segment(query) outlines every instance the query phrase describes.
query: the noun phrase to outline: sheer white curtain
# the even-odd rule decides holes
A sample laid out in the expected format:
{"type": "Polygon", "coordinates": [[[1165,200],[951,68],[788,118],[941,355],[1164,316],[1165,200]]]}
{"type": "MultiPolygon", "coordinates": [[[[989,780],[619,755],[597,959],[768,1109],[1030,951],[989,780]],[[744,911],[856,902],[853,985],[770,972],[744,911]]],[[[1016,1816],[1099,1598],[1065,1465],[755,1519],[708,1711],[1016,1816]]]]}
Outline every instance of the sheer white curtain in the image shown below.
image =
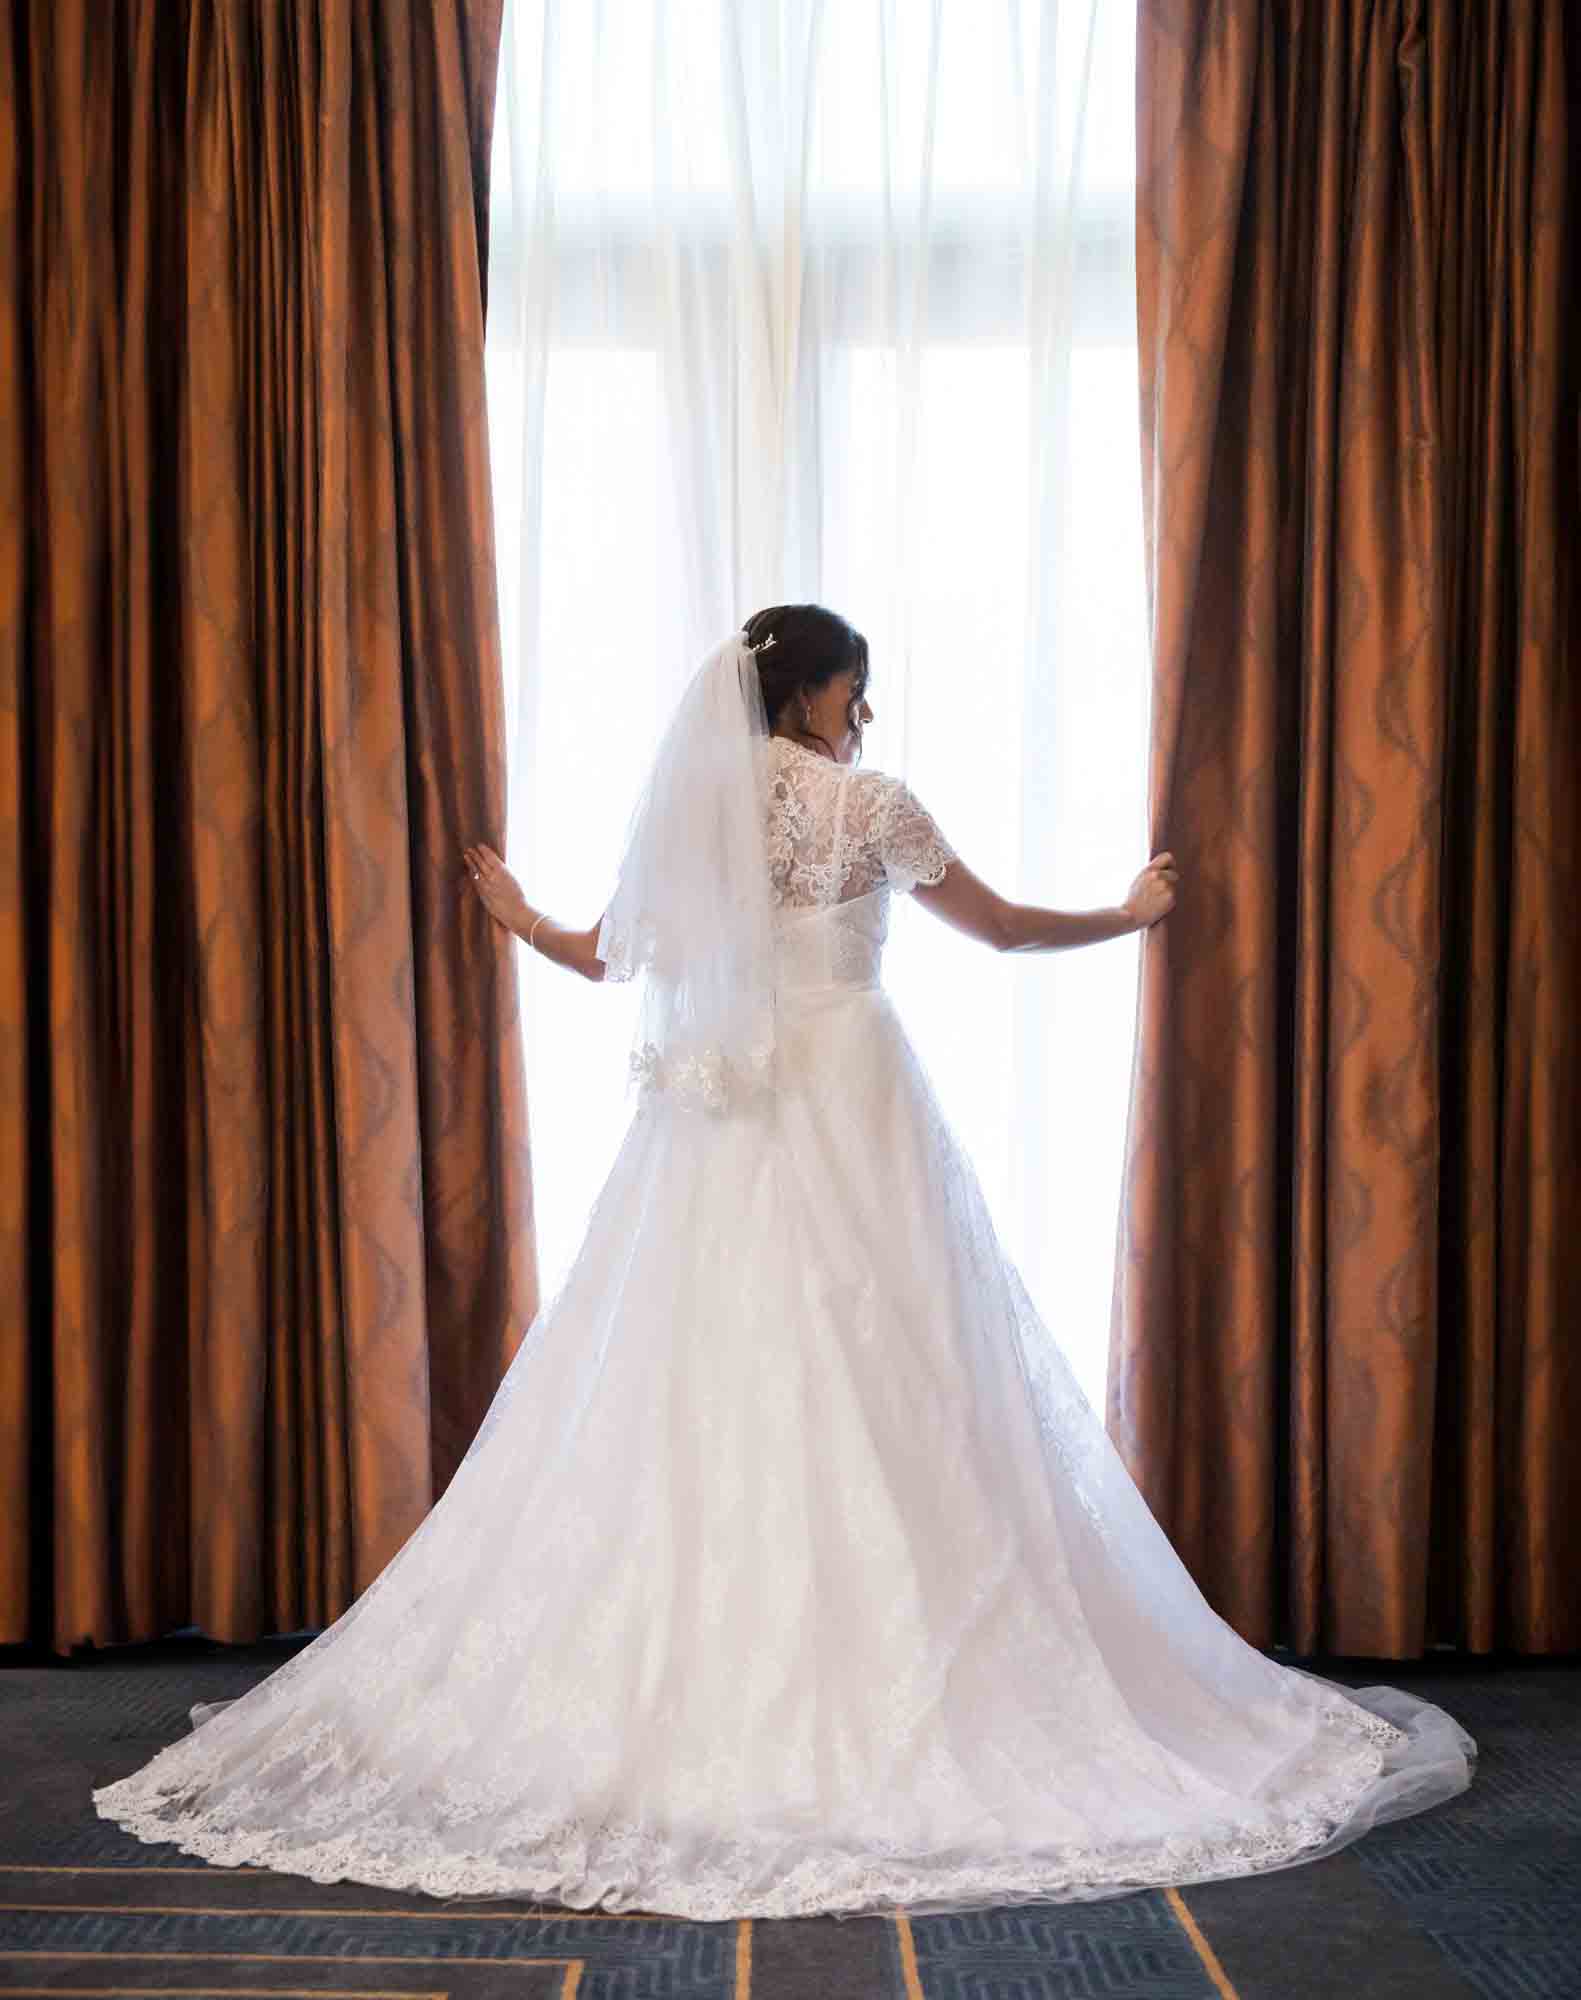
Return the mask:
{"type": "MultiPolygon", "coordinates": [[[[867,762],[907,777],[971,865],[1011,895],[1070,908],[1117,902],[1145,857],[1146,701],[1132,238],[1134,8],[1107,0],[507,0],[492,185],[488,388],[511,743],[509,859],[534,901],[563,921],[592,922],[608,894],[627,816],[663,715],[702,653],[765,602],[817,600],[867,634],[872,664],[867,762]]],[[[1101,1410],[1135,995],[1137,939],[1029,959],[997,958],[904,903],[893,928],[886,976],[1036,1299],[1101,1410]]],[[[629,991],[590,987],[522,954],[537,1216],[546,1285],[564,1271],[625,1122],[629,991]]]]}

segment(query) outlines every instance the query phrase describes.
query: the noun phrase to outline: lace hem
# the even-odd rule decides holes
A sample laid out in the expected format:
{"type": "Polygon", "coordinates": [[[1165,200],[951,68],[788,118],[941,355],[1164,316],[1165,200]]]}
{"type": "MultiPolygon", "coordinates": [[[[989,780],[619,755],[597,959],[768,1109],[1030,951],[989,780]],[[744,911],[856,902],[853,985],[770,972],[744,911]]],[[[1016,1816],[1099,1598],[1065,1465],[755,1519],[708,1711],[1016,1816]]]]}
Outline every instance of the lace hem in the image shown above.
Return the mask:
{"type": "Polygon", "coordinates": [[[958,858],[953,850],[938,849],[934,851],[917,866],[890,863],[889,876],[891,886],[899,893],[909,893],[919,886],[932,886],[941,881],[951,863],[958,858]]]}
{"type": "Polygon", "coordinates": [[[630,981],[643,964],[643,950],[651,950],[652,936],[640,938],[634,936],[631,926],[617,923],[607,914],[601,920],[595,946],[596,954],[604,965],[604,979],[608,982],[630,981]]]}
{"type": "Polygon", "coordinates": [[[888,1908],[1001,1907],[1020,1902],[1088,1900],[1142,1889],[1248,1875],[1291,1863],[1330,1838],[1379,1779],[1388,1746],[1409,1743],[1406,1732],[1350,1704],[1321,1711],[1330,1728],[1319,1740],[1356,1736],[1330,1780],[1253,1827],[1227,1819],[1143,1843],[1024,1852],[993,1861],[922,1855],[880,1841],[808,1854],[785,1871],[779,1861],[786,1843],[765,1838],[708,1842],[721,1861],[681,1868],[670,1841],[640,1823],[610,1819],[591,1827],[579,1821],[523,1815],[502,1822],[489,1840],[490,1851],[434,1857],[431,1839],[373,1813],[355,1835],[311,1840],[298,1833],[217,1826],[218,1815],[180,1807],[194,1793],[192,1778],[161,1784],[137,1774],[93,1791],[95,1810],[145,1843],[172,1843],[182,1852],[222,1866],[252,1865],[325,1883],[345,1880],[442,1897],[505,1896],[553,1900],[570,1909],[651,1912],[702,1921],[818,1914],[858,1914],[888,1908]]]}

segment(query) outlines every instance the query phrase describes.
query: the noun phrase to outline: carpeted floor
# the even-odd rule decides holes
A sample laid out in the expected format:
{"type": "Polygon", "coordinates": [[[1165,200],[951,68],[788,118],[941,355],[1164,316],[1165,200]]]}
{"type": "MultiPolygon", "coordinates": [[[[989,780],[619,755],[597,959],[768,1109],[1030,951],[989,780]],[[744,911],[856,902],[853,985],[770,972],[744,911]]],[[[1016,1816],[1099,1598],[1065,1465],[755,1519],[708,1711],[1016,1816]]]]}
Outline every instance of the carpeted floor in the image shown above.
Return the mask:
{"type": "Polygon", "coordinates": [[[1407,1670],[1394,1663],[1299,1661],[1350,1686],[1386,1681],[1438,1699],[1479,1740],[1480,1769],[1469,1793],[1430,1814],[1380,1828],[1338,1857],[1248,1880],[1150,1892],[1084,1905],[1041,1905],[960,1915],[694,1924],[666,1917],[586,1915],[494,1901],[466,1904],[205,1865],[134,1840],[93,1813],[88,1790],[133,1768],[185,1728],[188,1703],[241,1692],[285,1659],[300,1640],[224,1649],[195,1636],[52,1662],[0,1656],[0,1992],[37,1995],[328,1996],[451,1996],[460,2000],[1006,2000],[1492,2000],[1581,2000],[1581,1662],[1453,1662],[1407,1670]]]}

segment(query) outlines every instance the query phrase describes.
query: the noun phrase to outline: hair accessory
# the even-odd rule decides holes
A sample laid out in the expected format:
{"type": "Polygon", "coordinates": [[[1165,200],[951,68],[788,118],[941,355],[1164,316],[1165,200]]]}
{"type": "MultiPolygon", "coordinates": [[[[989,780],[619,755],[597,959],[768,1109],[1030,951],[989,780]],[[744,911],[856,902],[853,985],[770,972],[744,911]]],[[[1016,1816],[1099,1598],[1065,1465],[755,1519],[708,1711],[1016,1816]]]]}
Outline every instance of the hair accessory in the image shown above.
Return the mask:
{"type": "Polygon", "coordinates": [[[776,643],[775,635],[771,633],[766,638],[755,645],[748,644],[747,650],[755,654],[760,651],[769,649],[776,643]]]}

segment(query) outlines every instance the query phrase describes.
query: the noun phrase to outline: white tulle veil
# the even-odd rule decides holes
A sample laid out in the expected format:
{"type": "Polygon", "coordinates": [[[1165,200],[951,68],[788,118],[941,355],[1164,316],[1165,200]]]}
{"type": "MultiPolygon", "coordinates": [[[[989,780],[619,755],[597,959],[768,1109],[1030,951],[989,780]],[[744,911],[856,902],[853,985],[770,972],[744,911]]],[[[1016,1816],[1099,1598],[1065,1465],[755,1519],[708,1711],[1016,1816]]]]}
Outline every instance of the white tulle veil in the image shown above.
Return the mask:
{"type": "Polygon", "coordinates": [[[676,1095],[718,1109],[772,1083],[775,1036],[773,913],[763,813],[764,749],[770,733],[754,656],[742,629],[710,651],[685,690],[663,737],[632,818],[617,882],[600,926],[598,948],[610,979],[647,973],[632,1056],[632,1068],[643,1081],[663,1081],[676,1095]]]}

